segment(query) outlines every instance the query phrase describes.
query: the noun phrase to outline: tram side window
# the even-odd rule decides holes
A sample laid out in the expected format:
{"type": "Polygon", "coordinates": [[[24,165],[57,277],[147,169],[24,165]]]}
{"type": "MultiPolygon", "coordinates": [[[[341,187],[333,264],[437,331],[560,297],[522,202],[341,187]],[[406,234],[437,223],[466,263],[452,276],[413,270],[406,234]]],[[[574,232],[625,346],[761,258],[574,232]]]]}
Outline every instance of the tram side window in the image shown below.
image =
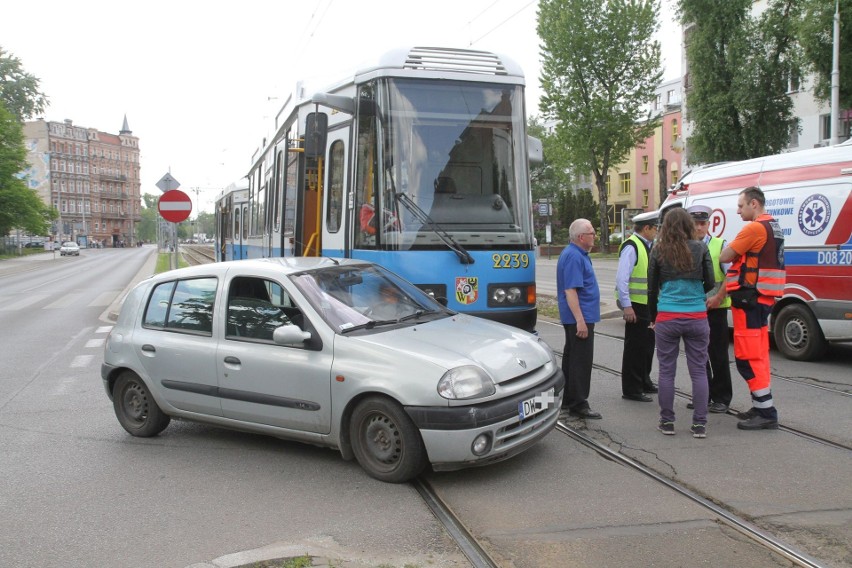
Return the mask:
{"type": "Polygon", "coordinates": [[[238,206],[233,212],[233,236],[238,239],[241,237],[240,228],[240,222],[241,208],[238,206]]]}
{"type": "MultiPolygon", "coordinates": [[[[376,150],[376,127],[374,113],[360,112],[358,119],[358,126],[356,160],[355,197],[355,206],[358,217],[355,236],[355,246],[361,248],[376,248],[375,209],[376,205],[375,200],[380,172],[377,162],[378,158],[376,150]]],[[[373,85],[369,84],[361,87],[359,98],[365,103],[363,108],[369,108],[375,97],[373,85]]]]}
{"type": "Polygon", "coordinates": [[[273,229],[276,233],[280,231],[281,223],[281,210],[280,206],[281,194],[284,188],[284,179],[283,174],[285,154],[283,151],[279,151],[277,155],[273,194],[274,222],[273,229]]]}
{"type": "Polygon", "coordinates": [[[339,140],[334,142],[331,146],[329,154],[328,185],[328,195],[326,224],[329,232],[334,233],[339,231],[341,223],[343,203],[344,167],[344,145],[343,141],[339,140]]]}
{"type": "MultiPolygon", "coordinates": [[[[286,177],[284,185],[283,201],[284,209],[282,234],[292,236],[295,229],[296,207],[298,188],[297,184],[299,175],[299,153],[291,150],[287,155],[287,160],[286,177]]],[[[295,134],[291,131],[288,135],[288,140],[295,134]]]]}

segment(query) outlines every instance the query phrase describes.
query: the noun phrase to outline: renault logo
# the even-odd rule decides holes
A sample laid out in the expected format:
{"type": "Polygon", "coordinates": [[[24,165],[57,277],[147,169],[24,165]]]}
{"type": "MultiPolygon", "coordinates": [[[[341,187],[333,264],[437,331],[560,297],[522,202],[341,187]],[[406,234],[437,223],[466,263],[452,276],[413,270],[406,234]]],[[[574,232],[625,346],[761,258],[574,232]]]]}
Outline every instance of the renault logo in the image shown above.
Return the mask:
{"type": "Polygon", "coordinates": [[[527,365],[525,361],[519,358],[516,359],[516,360],[519,365],[523,368],[526,369],[527,367],[527,365]]]}

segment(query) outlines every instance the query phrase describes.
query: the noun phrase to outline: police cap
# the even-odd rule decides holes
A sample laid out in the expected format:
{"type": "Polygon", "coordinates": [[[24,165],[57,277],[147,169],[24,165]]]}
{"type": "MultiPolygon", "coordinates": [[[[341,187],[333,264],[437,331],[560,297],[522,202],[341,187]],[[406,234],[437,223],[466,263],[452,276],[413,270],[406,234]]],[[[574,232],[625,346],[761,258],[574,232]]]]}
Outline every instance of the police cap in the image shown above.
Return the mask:
{"type": "Polygon", "coordinates": [[[649,225],[654,225],[654,226],[659,224],[659,211],[654,210],[656,211],[652,211],[636,215],[632,218],[632,222],[634,226],[639,227],[649,225]]]}
{"type": "Polygon", "coordinates": [[[693,205],[689,207],[688,206],[687,211],[695,221],[709,221],[712,210],[709,206],[703,205],[693,205]]]}

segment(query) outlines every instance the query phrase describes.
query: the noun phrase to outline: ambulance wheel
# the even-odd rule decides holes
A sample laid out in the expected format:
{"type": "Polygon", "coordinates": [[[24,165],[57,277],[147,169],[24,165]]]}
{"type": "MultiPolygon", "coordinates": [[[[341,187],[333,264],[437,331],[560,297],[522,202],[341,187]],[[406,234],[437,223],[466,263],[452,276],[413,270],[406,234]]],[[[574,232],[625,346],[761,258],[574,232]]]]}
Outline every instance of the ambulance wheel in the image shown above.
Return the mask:
{"type": "Polygon", "coordinates": [[[825,353],[827,345],[816,319],[808,307],[799,304],[789,304],[781,309],[774,319],[773,326],[773,333],[776,345],[783,355],[789,359],[805,361],[816,359],[825,353]]]}

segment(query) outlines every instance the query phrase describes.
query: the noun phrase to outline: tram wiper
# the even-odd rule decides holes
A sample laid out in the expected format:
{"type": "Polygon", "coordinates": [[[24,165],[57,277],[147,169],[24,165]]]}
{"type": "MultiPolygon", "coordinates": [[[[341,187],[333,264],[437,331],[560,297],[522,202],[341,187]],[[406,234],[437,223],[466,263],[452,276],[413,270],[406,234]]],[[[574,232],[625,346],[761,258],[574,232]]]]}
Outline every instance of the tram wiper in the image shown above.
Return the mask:
{"type": "Polygon", "coordinates": [[[475,263],[474,259],[464,247],[454,240],[453,237],[442,228],[409,197],[404,193],[394,193],[396,200],[403,204],[407,210],[425,226],[426,226],[436,235],[458,256],[461,263],[466,265],[475,263]]]}

